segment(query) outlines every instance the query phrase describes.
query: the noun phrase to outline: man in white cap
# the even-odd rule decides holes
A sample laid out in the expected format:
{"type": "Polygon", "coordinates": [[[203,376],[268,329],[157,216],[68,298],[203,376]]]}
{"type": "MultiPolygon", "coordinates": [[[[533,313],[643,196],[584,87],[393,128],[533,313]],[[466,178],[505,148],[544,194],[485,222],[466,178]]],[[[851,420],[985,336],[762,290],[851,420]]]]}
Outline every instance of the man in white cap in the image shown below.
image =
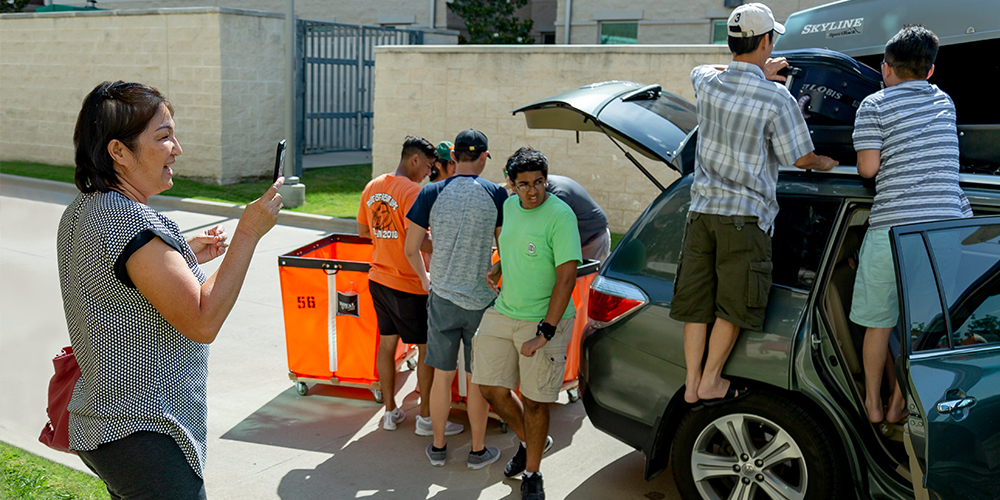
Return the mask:
{"type": "Polygon", "coordinates": [[[776,72],[789,65],[784,58],[769,58],[777,38],[786,28],[775,21],[769,8],[757,2],[735,8],[728,20],[728,44],[734,59],[728,66],[698,66],[690,73],[696,94],[699,133],[690,206],[670,316],[684,323],[685,358],[687,369],[685,400],[689,403],[715,404],[746,396],[747,389],[732,387],[729,380],[722,378],[722,370],[741,329],[761,331],[771,282],[771,237],[778,208],[775,195],[779,165],[792,165],[804,169],[829,170],[838,164],[829,157],[816,155],[807,126],[794,98],[780,82],[786,80],[776,72]],[[714,322],[707,354],[708,323],[714,322]]]}

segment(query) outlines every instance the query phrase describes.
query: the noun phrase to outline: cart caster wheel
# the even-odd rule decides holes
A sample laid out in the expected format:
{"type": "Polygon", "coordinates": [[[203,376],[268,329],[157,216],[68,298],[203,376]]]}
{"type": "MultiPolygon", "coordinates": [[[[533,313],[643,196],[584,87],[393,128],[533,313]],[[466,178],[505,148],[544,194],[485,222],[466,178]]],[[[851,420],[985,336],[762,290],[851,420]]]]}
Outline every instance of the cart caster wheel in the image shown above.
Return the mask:
{"type": "Polygon", "coordinates": [[[306,396],[308,392],[308,385],[305,383],[301,382],[297,382],[296,381],[295,386],[297,393],[301,396],[306,396]]]}
{"type": "Polygon", "coordinates": [[[577,389],[568,389],[567,392],[568,398],[570,403],[576,402],[580,399],[579,390],[577,389]]]}
{"type": "Polygon", "coordinates": [[[378,389],[371,389],[371,391],[373,395],[374,401],[377,403],[383,403],[384,399],[382,391],[378,389]]]}
{"type": "Polygon", "coordinates": [[[407,358],[406,364],[409,370],[412,371],[416,369],[417,365],[417,359],[412,357],[408,359],[407,358]]]}
{"type": "Polygon", "coordinates": [[[500,425],[500,429],[501,433],[505,434],[509,432],[509,424],[505,422],[501,422],[500,425]]]}

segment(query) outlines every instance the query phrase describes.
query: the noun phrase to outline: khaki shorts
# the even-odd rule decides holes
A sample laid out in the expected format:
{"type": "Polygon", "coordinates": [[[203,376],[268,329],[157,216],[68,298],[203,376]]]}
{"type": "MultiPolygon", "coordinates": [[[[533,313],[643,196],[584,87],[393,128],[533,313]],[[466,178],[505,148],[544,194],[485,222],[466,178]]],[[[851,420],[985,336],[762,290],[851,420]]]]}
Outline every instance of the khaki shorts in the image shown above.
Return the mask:
{"type": "Polygon", "coordinates": [[[688,217],[671,306],[670,317],[678,321],[694,323],[709,323],[720,317],[742,329],[761,332],[772,281],[771,238],[757,226],[757,217],[741,216],[722,216],[692,212],[688,217]]]}
{"type": "Polygon", "coordinates": [[[555,336],[531,357],[520,355],[521,344],[535,338],[538,323],[509,318],[490,306],[485,313],[474,338],[472,359],[473,373],[472,382],[484,386],[501,386],[515,391],[520,383],[520,391],[523,396],[537,402],[556,402],[564,378],[567,348],[571,339],[574,317],[559,321],[555,336]]]}

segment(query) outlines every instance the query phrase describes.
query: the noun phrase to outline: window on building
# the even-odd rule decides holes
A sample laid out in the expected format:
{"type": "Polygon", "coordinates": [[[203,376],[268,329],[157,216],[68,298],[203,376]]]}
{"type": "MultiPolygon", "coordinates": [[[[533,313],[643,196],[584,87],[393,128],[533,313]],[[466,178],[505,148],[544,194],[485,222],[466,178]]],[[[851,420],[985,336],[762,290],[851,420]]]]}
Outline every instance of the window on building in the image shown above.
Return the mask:
{"type": "Polygon", "coordinates": [[[600,44],[637,44],[638,22],[632,22],[630,23],[601,23],[600,40],[600,44]]]}
{"type": "Polygon", "coordinates": [[[713,25],[713,29],[712,44],[727,44],[728,31],[727,26],[727,21],[715,21],[713,25]]]}
{"type": "Polygon", "coordinates": [[[548,32],[546,33],[541,33],[542,44],[556,44],[556,34],[553,32],[548,32]]]}

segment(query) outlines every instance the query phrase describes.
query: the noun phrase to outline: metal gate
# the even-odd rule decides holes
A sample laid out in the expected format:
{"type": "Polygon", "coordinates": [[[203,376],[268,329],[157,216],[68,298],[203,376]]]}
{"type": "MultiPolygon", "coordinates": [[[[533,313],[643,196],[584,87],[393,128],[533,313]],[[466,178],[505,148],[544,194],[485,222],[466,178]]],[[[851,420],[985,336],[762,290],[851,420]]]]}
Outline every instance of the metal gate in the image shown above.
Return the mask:
{"type": "Polygon", "coordinates": [[[298,22],[297,57],[301,64],[296,64],[298,137],[302,154],[309,154],[346,151],[370,151],[372,147],[373,116],[374,49],[378,45],[414,45],[423,43],[423,31],[361,26],[301,20],[298,22]]]}

